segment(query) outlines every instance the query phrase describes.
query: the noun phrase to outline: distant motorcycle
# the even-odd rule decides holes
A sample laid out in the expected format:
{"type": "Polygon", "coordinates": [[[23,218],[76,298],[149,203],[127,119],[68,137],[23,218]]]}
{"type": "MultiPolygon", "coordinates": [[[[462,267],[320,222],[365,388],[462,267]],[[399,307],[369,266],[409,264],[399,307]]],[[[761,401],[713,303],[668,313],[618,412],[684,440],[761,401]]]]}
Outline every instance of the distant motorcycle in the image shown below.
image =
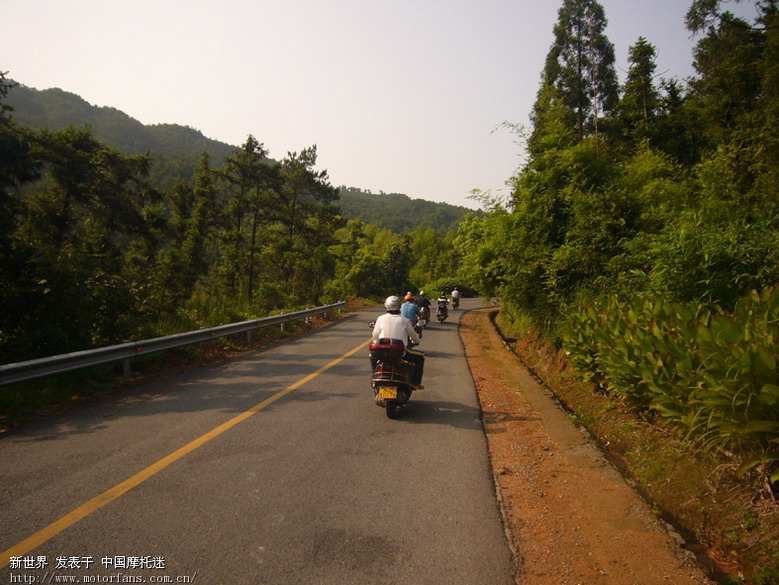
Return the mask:
{"type": "Polygon", "coordinates": [[[459,307],[459,301],[460,301],[459,297],[454,297],[453,295],[452,300],[452,305],[453,309],[458,309],[459,307]]]}
{"type": "Polygon", "coordinates": [[[447,302],[444,300],[438,302],[438,307],[436,313],[436,317],[442,324],[448,317],[448,311],[447,302]]]}

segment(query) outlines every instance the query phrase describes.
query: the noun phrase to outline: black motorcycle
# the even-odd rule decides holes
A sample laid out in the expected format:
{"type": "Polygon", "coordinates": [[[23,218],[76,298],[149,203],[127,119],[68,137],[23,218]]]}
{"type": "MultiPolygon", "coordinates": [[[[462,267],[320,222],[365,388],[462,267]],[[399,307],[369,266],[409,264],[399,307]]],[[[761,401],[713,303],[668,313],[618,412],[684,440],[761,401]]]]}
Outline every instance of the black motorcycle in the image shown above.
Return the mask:
{"type": "Polygon", "coordinates": [[[448,310],[447,301],[438,301],[438,307],[436,313],[436,317],[442,324],[448,317],[448,310]]]}
{"type": "Polygon", "coordinates": [[[416,322],[414,322],[414,328],[417,334],[421,339],[423,335],[423,332],[426,327],[429,316],[429,311],[426,309],[419,311],[416,322]]]}

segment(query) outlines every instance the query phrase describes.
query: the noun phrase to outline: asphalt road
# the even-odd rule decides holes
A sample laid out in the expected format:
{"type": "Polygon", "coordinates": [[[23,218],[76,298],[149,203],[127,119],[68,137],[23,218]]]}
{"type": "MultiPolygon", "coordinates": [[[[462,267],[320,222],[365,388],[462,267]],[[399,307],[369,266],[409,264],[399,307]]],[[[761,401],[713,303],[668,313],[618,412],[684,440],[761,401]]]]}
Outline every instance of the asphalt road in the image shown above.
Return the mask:
{"type": "MultiPolygon", "coordinates": [[[[84,582],[189,582],[206,584],[329,585],[463,585],[512,584],[512,564],[495,497],[477,399],[457,332],[458,311],[444,324],[432,323],[419,347],[426,352],[425,389],[416,393],[394,421],[373,403],[367,354],[368,324],[380,310],[359,313],[303,337],[209,367],[133,389],[118,397],[74,409],[60,417],[21,428],[0,439],[0,551],[0,585],[15,582],[54,582],[72,574],[84,582]]],[[[476,301],[465,300],[462,308],[476,307],[476,301]]]]}

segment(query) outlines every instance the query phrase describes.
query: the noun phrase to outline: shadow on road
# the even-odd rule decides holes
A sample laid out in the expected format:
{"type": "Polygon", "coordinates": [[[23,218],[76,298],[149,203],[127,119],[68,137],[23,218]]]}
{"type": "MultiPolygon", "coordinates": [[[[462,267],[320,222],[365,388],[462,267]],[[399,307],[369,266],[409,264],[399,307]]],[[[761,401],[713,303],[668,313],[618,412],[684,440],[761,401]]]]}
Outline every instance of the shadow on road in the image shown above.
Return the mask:
{"type": "Polygon", "coordinates": [[[424,424],[447,425],[468,430],[483,431],[480,409],[449,401],[426,401],[422,399],[416,399],[417,394],[415,393],[408,405],[403,408],[397,421],[413,424],[424,424]]]}

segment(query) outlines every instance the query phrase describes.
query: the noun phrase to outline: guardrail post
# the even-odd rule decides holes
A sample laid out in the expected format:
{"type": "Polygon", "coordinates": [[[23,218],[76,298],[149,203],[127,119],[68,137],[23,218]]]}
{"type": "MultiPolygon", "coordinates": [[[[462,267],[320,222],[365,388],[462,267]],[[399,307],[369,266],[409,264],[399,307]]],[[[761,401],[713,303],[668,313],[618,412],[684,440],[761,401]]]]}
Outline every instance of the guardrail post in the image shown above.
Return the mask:
{"type": "MultiPolygon", "coordinates": [[[[305,323],[306,325],[310,325],[310,317],[307,316],[305,319],[305,323]]],[[[305,310],[308,310],[308,307],[306,307],[305,310]]]]}
{"type": "Polygon", "coordinates": [[[246,333],[246,341],[247,345],[250,345],[252,342],[253,330],[248,330],[246,333]]]}
{"type": "Polygon", "coordinates": [[[123,361],[123,380],[126,382],[130,380],[132,373],[131,371],[130,358],[125,358],[123,361]]]}
{"type": "MultiPolygon", "coordinates": [[[[285,331],[285,324],[283,321],[280,325],[280,329],[282,333],[285,331]]],[[[282,312],[279,314],[283,316],[285,314],[282,312]]]]}

